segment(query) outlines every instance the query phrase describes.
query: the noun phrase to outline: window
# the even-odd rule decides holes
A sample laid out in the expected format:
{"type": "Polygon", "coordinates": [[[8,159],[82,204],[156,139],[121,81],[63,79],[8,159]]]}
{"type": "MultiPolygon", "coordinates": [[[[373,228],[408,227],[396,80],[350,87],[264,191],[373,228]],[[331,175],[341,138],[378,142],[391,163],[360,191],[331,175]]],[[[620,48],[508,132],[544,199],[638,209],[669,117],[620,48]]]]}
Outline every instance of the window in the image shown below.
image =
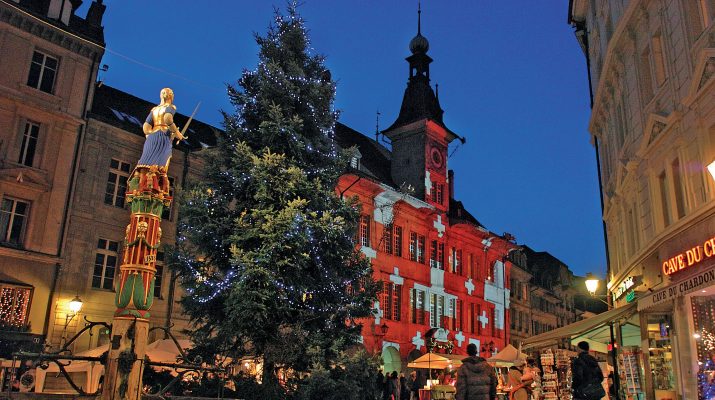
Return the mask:
{"type": "Polygon", "coordinates": [[[383,241],[383,247],[385,252],[397,256],[402,256],[402,227],[393,225],[389,225],[384,227],[383,241]]]}
{"type": "Polygon", "coordinates": [[[156,269],[154,289],[154,296],[158,298],[162,298],[161,293],[163,279],[164,261],[164,252],[158,251],[156,255],[156,261],[155,265],[156,269]]]}
{"type": "Polygon", "coordinates": [[[21,245],[23,242],[29,210],[29,203],[20,200],[9,198],[3,198],[0,210],[0,242],[3,242],[14,245],[21,245]]]}
{"type": "Polygon", "coordinates": [[[459,275],[462,275],[462,250],[460,249],[456,249],[456,251],[453,247],[453,270],[452,272],[459,275]]]}
{"type": "Polygon", "coordinates": [[[425,263],[425,255],[424,257],[425,249],[425,245],[426,241],[425,236],[419,235],[414,232],[410,232],[410,245],[409,249],[410,255],[410,260],[415,261],[421,263],[425,263]]]}
{"type": "Polygon", "coordinates": [[[473,303],[469,303],[468,306],[467,317],[466,326],[469,333],[474,333],[475,331],[475,304],[473,303]]]}
{"type": "Polygon", "coordinates": [[[473,253],[469,253],[468,256],[467,275],[468,278],[471,278],[475,277],[474,258],[474,257],[473,253]]]}
{"type": "Polygon", "coordinates": [[[457,303],[455,298],[447,299],[447,309],[446,314],[444,319],[446,319],[446,323],[443,323],[443,327],[447,328],[451,330],[455,330],[456,326],[457,308],[457,303]]]}
{"type": "Polygon", "coordinates": [[[411,289],[411,322],[417,324],[425,324],[425,314],[424,310],[425,298],[425,291],[416,289],[411,289]]]}
{"type": "Polygon", "coordinates": [[[127,189],[127,183],[130,171],[130,165],[131,164],[114,159],[110,159],[110,168],[105,193],[104,204],[112,205],[121,208],[123,208],[125,204],[125,197],[127,189]]]}
{"type": "Polygon", "coordinates": [[[638,234],[638,227],[636,214],[634,206],[628,210],[628,217],[626,222],[628,231],[628,244],[629,256],[634,254],[637,251],[639,243],[638,234]]]}
{"type": "Polygon", "coordinates": [[[430,327],[440,327],[444,328],[443,323],[443,318],[445,315],[445,297],[440,295],[435,294],[431,294],[430,311],[430,327]]]}
{"type": "Polygon", "coordinates": [[[23,326],[27,324],[27,319],[29,312],[29,306],[32,290],[28,288],[13,286],[0,286],[0,322],[13,326],[23,326]]]}
{"type": "Polygon", "coordinates": [[[360,245],[366,247],[370,247],[370,224],[371,218],[367,215],[361,215],[360,218],[359,230],[358,234],[359,234],[358,241],[360,245]]]}
{"type": "Polygon", "coordinates": [[[430,267],[440,269],[444,269],[444,243],[439,242],[436,240],[432,240],[431,244],[430,267]]]}
{"type": "Polygon", "coordinates": [[[476,333],[481,335],[482,331],[482,326],[480,318],[482,314],[481,304],[477,304],[477,314],[475,315],[474,322],[476,326],[476,333]]]}
{"type": "Polygon", "coordinates": [[[443,204],[443,202],[444,184],[435,182],[436,181],[432,181],[431,183],[430,196],[431,201],[441,205],[443,204]]]}
{"type": "Polygon", "coordinates": [[[27,85],[33,88],[38,89],[47,93],[53,93],[55,81],[58,67],[58,60],[55,58],[38,51],[34,51],[32,61],[30,67],[27,85]]]}
{"type": "Polygon", "coordinates": [[[393,254],[396,256],[401,257],[402,255],[402,241],[403,231],[402,227],[398,226],[394,226],[393,235],[393,254]]]}
{"type": "MultiPolygon", "coordinates": [[[[161,214],[162,219],[167,220],[171,220],[171,216],[172,206],[174,203],[174,201],[172,201],[170,205],[168,206],[164,205],[162,209],[162,216],[161,214]]],[[[174,195],[174,178],[172,177],[168,177],[169,185],[169,194],[172,198],[173,199],[174,195]]]]}
{"type": "Polygon", "coordinates": [[[681,174],[679,163],[679,159],[676,158],[671,164],[671,170],[673,178],[673,182],[675,198],[676,213],[678,219],[679,219],[685,216],[685,202],[682,183],[681,174]]]}
{"type": "Polygon", "coordinates": [[[456,305],[454,315],[452,330],[457,331],[461,331],[462,329],[463,304],[463,300],[456,299],[456,305]]]}
{"type": "Polygon", "coordinates": [[[117,263],[119,246],[118,242],[111,241],[104,239],[99,239],[98,242],[92,284],[92,288],[107,289],[112,290],[117,263]]]}
{"type": "Polygon", "coordinates": [[[658,188],[660,196],[661,204],[662,217],[663,225],[667,227],[671,222],[670,206],[669,197],[669,191],[667,179],[665,170],[658,175],[658,188]]]}
{"type": "Polygon", "coordinates": [[[516,328],[516,314],[518,313],[517,311],[513,311],[511,314],[510,319],[510,328],[513,330],[517,329],[516,328]]]}
{"type": "Polygon", "coordinates": [[[654,70],[657,84],[659,88],[665,81],[666,79],[665,61],[663,51],[662,39],[660,33],[657,33],[652,39],[651,44],[653,52],[654,70]]]}
{"type": "Polygon", "coordinates": [[[393,250],[393,232],[392,225],[388,225],[383,228],[383,247],[384,251],[388,254],[392,254],[393,250]]]}
{"type": "Polygon", "coordinates": [[[653,96],[653,82],[651,70],[650,54],[650,50],[647,46],[640,56],[640,66],[639,71],[640,83],[642,99],[644,104],[648,104],[653,96]]]}
{"type": "Polygon", "coordinates": [[[402,285],[395,284],[391,282],[382,282],[382,289],[380,297],[383,308],[383,315],[385,319],[400,321],[401,313],[401,299],[402,285]]]}
{"type": "Polygon", "coordinates": [[[40,128],[39,124],[28,121],[25,124],[24,131],[22,137],[20,152],[18,160],[20,164],[32,167],[34,160],[40,128]]]}

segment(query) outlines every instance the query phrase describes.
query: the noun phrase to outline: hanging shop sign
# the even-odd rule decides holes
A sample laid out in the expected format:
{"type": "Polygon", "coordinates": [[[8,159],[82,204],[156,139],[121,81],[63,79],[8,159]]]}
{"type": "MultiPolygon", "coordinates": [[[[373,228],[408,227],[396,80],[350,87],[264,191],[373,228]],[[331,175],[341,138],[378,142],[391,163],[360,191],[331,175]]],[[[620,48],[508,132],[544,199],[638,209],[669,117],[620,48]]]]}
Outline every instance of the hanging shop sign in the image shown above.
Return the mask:
{"type": "Polygon", "coordinates": [[[711,267],[693,276],[687,278],[662,289],[657,290],[639,299],[637,309],[640,311],[653,306],[664,303],[673,299],[715,284],[715,267],[711,267]]]}
{"type": "Polygon", "coordinates": [[[715,256],[715,237],[713,237],[708,239],[702,244],[695,246],[680,253],[664,261],[662,265],[662,270],[666,275],[670,275],[681,270],[692,267],[706,259],[711,258],[715,256]]]}
{"type": "Polygon", "coordinates": [[[622,282],[612,289],[613,301],[617,300],[627,293],[629,290],[638,286],[642,283],[642,276],[630,276],[625,279],[622,282]]]}

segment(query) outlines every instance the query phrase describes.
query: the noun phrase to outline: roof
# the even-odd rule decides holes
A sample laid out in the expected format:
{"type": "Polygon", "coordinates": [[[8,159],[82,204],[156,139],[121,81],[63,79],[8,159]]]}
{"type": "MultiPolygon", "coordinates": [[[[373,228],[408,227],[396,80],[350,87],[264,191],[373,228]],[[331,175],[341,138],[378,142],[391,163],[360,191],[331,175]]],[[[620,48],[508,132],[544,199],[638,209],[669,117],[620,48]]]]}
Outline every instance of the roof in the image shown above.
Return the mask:
{"type": "MultiPolygon", "coordinates": [[[[117,127],[143,137],[142,125],[150,111],[156,104],[104,84],[96,87],[95,93],[89,117],[117,127]]],[[[222,130],[203,122],[193,119],[188,129],[188,146],[191,151],[216,146],[217,134],[222,130]]],[[[174,118],[176,125],[183,128],[189,117],[177,112],[174,118]]],[[[176,148],[183,148],[185,142],[181,142],[176,148]]]]}
{"type": "MultiPolygon", "coordinates": [[[[50,0],[22,0],[10,2],[2,0],[7,4],[17,7],[36,18],[44,22],[88,40],[103,47],[105,44],[103,27],[97,25],[101,23],[101,14],[96,24],[90,22],[89,19],[82,18],[74,14],[81,1],[73,1],[71,14],[67,25],[56,19],[50,18],[47,16],[50,5],[50,0]]],[[[99,5],[94,4],[90,7],[105,7],[100,1],[99,5]]]]}
{"type": "Polygon", "coordinates": [[[450,224],[464,223],[464,222],[480,227],[484,227],[472,214],[467,211],[462,202],[451,198],[449,208],[449,216],[450,224]]]}
{"type": "Polygon", "coordinates": [[[384,146],[378,142],[343,124],[337,122],[335,130],[335,139],[337,143],[341,148],[346,149],[356,147],[360,153],[360,165],[357,171],[381,182],[396,188],[391,176],[391,152],[384,146]]]}

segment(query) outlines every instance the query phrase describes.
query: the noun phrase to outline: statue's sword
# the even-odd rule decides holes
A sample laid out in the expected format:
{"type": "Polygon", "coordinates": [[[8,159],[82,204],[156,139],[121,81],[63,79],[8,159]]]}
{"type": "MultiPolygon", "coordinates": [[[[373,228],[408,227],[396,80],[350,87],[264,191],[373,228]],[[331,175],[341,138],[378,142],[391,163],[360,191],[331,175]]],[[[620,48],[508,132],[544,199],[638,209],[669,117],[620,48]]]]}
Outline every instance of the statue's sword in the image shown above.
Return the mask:
{"type": "Polygon", "coordinates": [[[200,106],[201,102],[199,102],[195,108],[187,122],[181,131],[181,136],[184,137],[184,140],[188,139],[188,138],[185,134],[190,124],[198,110],[200,106]]]}

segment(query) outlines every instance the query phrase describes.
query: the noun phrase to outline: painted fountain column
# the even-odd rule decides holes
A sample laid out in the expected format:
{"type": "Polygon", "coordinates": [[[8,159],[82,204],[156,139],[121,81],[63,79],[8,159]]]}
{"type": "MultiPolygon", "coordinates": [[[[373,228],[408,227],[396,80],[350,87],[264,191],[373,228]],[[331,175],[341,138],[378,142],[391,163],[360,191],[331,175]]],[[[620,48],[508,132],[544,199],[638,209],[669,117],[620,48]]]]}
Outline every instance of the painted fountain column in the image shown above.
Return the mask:
{"type": "Polygon", "coordinates": [[[171,156],[173,140],[185,140],[184,132],[179,131],[173,121],[176,108],[173,104],[173,93],[169,87],[161,90],[161,103],[152,109],[143,126],[146,138],[141,157],[129,179],[126,198],[130,206],[130,220],[125,233],[122,262],[115,289],[115,304],[117,308],[113,320],[110,346],[102,394],[102,400],[137,400],[141,398],[143,362],[147,347],[150,312],[154,296],[157,251],[160,247],[162,231],[160,226],[162,211],[171,204],[167,171],[171,156]]]}

